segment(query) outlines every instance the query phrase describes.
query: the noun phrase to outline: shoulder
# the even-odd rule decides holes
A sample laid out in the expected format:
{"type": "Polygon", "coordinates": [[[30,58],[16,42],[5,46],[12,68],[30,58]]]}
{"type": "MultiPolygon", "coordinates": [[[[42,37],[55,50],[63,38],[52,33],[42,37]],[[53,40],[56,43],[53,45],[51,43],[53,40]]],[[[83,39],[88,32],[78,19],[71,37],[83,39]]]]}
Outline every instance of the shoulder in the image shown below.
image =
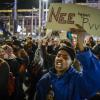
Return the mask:
{"type": "Polygon", "coordinates": [[[37,85],[40,86],[40,85],[44,86],[48,84],[49,84],[50,77],[50,73],[49,72],[45,74],[44,74],[40,80],[39,81],[37,85]]]}
{"type": "Polygon", "coordinates": [[[40,80],[41,81],[49,80],[50,76],[51,76],[49,71],[48,73],[44,74],[40,80]]]}

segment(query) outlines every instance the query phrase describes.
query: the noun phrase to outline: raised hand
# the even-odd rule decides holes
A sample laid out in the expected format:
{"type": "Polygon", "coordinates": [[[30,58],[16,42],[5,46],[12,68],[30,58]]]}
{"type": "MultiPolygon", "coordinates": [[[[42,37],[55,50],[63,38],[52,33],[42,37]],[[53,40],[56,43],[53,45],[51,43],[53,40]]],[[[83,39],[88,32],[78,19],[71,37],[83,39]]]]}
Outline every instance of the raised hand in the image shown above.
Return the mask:
{"type": "Polygon", "coordinates": [[[80,51],[84,51],[84,40],[87,33],[85,29],[81,26],[79,24],[75,24],[76,28],[70,28],[70,30],[73,34],[77,34],[77,44],[80,51]]]}

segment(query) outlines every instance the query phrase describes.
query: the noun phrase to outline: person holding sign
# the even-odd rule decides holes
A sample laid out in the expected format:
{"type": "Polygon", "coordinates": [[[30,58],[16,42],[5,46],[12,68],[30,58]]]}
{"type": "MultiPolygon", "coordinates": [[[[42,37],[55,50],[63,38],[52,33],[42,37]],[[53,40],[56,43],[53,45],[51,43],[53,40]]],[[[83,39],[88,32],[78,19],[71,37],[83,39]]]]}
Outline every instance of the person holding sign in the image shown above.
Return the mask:
{"type": "Polygon", "coordinates": [[[78,53],[75,56],[75,52],[73,48],[68,46],[64,46],[60,48],[59,49],[57,54],[55,58],[55,67],[52,69],[40,79],[37,85],[37,89],[35,95],[34,100],[81,100],[88,99],[96,94],[96,92],[100,90],[100,59],[97,58],[89,49],[85,49],[83,45],[84,40],[85,36],[84,38],[86,31],[79,25],[75,25],[79,28],[78,29],[74,28],[69,29],[74,33],[77,33],[78,37],[77,41],[79,49],[78,53]],[[72,63],[75,57],[79,60],[83,68],[83,69],[82,73],[77,72],[72,65],[72,63]]]}

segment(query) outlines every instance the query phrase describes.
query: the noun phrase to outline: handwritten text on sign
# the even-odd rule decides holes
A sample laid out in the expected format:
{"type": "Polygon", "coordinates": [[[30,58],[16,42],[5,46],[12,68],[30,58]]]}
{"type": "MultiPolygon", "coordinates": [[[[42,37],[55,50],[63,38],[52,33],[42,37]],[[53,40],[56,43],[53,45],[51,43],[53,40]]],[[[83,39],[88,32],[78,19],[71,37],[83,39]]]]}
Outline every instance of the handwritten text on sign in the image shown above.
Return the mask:
{"type": "Polygon", "coordinates": [[[67,30],[71,27],[75,27],[74,23],[75,24],[79,24],[84,27],[87,31],[88,32],[92,34],[100,35],[100,19],[99,21],[100,15],[100,10],[94,9],[95,8],[91,8],[84,6],[80,5],[66,4],[52,4],[50,8],[49,14],[48,17],[47,28],[49,28],[53,30],[67,30]]]}

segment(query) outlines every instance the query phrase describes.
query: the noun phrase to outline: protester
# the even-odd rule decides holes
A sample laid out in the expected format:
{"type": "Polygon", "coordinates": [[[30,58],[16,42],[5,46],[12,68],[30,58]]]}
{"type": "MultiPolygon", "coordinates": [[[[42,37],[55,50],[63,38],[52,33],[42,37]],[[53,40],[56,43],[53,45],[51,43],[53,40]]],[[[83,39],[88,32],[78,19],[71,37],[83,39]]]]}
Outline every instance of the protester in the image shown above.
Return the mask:
{"type": "Polygon", "coordinates": [[[8,63],[2,59],[0,57],[0,100],[8,100],[8,83],[9,73],[10,69],[8,63]]]}
{"type": "MultiPolygon", "coordinates": [[[[100,60],[100,44],[98,44],[94,46],[92,50],[95,55],[97,58],[98,59],[100,60]]],[[[88,100],[100,100],[100,91],[98,91],[95,96],[92,97],[88,100]]]]}
{"type": "Polygon", "coordinates": [[[95,46],[96,43],[92,36],[88,36],[88,37],[86,41],[86,44],[89,48],[93,48],[91,47],[95,46]]]}
{"type": "Polygon", "coordinates": [[[100,59],[100,44],[95,45],[92,49],[93,53],[95,54],[98,59],[100,59]]]}
{"type": "Polygon", "coordinates": [[[37,85],[37,88],[36,93],[34,99],[35,100],[81,100],[88,99],[92,96],[95,95],[98,90],[100,90],[100,60],[96,57],[94,55],[90,50],[84,48],[83,46],[83,42],[85,37],[84,37],[86,32],[81,26],[77,25],[75,25],[79,28],[77,29],[72,28],[71,31],[75,33],[78,33],[78,38],[77,43],[78,41],[79,52],[76,54],[77,58],[80,62],[83,68],[83,72],[81,73],[77,72],[71,65],[75,57],[75,53],[73,48],[68,46],[64,46],[59,49],[55,59],[55,67],[52,69],[46,74],[41,78],[37,85]]]}

